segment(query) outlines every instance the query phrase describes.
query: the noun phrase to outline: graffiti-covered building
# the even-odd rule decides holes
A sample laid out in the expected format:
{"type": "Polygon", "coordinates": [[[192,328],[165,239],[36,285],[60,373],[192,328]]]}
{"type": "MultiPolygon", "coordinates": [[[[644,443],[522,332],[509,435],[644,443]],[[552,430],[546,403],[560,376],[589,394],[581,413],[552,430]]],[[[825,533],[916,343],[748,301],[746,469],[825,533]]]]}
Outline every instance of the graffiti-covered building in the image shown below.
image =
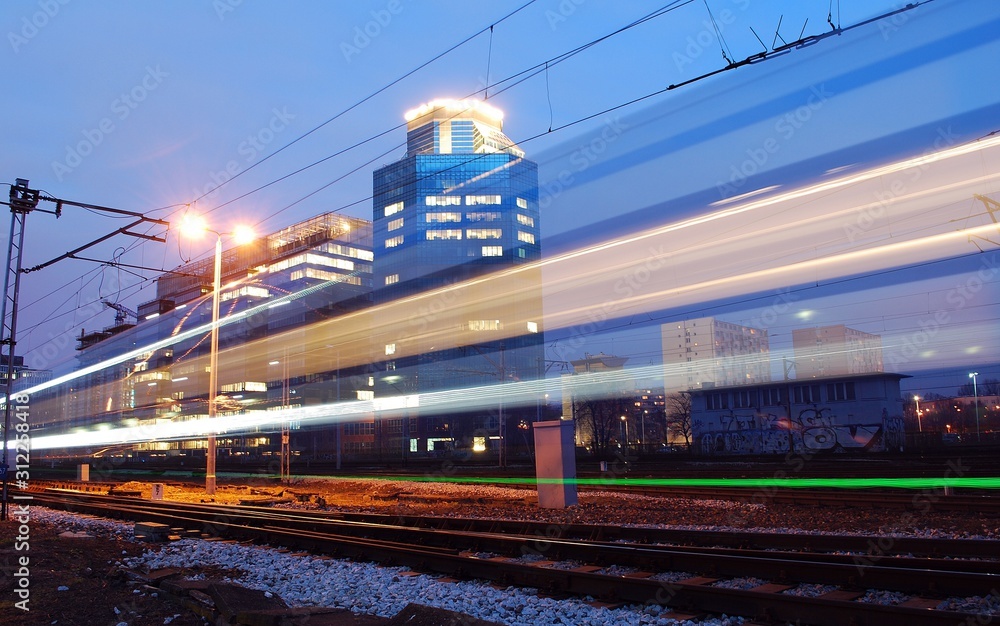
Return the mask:
{"type": "Polygon", "coordinates": [[[789,380],[762,384],[692,389],[692,431],[695,450],[705,454],[777,454],[811,452],[844,452],[901,451],[904,439],[903,406],[899,382],[906,375],[887,373],[874,373],[849,376],[789,380]]]}

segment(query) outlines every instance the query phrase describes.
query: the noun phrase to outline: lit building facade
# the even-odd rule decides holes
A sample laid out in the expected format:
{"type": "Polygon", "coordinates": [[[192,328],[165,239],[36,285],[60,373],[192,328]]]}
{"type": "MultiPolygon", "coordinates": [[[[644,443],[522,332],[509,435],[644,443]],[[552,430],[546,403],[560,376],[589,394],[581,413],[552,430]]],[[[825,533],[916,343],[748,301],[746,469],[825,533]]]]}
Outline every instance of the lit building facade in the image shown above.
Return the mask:
{"type": "Polygon", "coordinates": [[[768,334],[766,330],[744,326],[708,317],[667,323],[661,326],[665,394],[705,387],[763,383],[771,380],[769,344],[768,334]]]}
{"type": "MultiPolygon", "coordinates": [[[[368,355],[341,354],[340,336],[328,322],[370,308],[373,255],[371,221],[326,213],[223,252],[220,299],[218,415],[225,416],[358,399],[370,392],[368,355]]],[[[39,395],[37,434],[80,429],[134,427],[148,430],[149,438],[128,452],[161,456],[193,456],[203,454],[204,440],[156,441],[157,426],[205,418],[207,407],[214,257],[180,266],[157,280],[157,298],[139,306],[135,313],[117,305],[116,324],[101,331],[81,332],[78,349],[78,369],[91,368],[107,361],[117,362],[39,395]]],[[[219,458],[231,455],[264,456],[276,454],[281,444],[276,425],[218,438],[219,458]]],[[[301,453],[332,457],[338,434],[332,426],[293,430],[291,447],[301,453]]],[[[360,437],[339,432],[344,453],[372,451],[371,427],[355,429],[360,437]]]]}
{"type": "MultiPolygon", "coordinates": [[[[407,153],[402,159],[373,172],[374,275],[374,345],[383,358],[376,384],[376,397],[405,395],[536,378],[543,372],[542,300],[540,271],[535,264],[541,257],[536,164],[524,158],[524,153],[502,133],[502,113],[481,101],[434,101],[407,113],[407,153]],[[419,296],[406,322],[380,316],[381,306],[419,296]]],[[[462,448],[478,451],[497,450],[502,429],[500,421],[512,419],[515,413],[499,408],[488,414],[429,415],[416,408],[405,417],[385,420],[377,434],[388,455],[427,454],[462,448]]]]}

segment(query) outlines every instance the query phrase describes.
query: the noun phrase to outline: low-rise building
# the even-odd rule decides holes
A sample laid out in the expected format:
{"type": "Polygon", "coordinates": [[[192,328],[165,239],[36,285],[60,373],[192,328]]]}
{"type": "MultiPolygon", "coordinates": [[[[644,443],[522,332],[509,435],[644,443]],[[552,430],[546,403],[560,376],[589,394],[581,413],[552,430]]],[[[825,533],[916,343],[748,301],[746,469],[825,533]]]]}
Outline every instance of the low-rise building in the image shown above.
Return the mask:
{"type": "Polygon", "coordinates": [[[849,376],[790,380],[757,385],[723,386],[691,390],[693,448],[703,454],[802,454],[862,451],[902,451],[904,437],[903,403],[899,383],[906,375],[887,373],[874,373],[849,376]]]}

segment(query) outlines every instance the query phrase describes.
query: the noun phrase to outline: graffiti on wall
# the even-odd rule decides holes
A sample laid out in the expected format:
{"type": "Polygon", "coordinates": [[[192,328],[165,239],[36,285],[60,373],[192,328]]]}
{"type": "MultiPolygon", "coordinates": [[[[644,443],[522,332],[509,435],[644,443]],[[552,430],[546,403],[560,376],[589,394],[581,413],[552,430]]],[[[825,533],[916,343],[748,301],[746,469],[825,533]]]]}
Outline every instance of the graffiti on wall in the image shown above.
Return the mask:
{"type": "Polygon", "coordinates": [[[827,407],[802,409],[792,420],[772,414],[738,414],[733,412],[721,418],[721,429],[704,432],[697,438],[701,451],[710,454],[775,454],[795,451],[832,452],[902,450],[904,437],[902,416],[890,417],[884,408],[878,421],[859,419],[851,414],[841,419],[827,407]]]}

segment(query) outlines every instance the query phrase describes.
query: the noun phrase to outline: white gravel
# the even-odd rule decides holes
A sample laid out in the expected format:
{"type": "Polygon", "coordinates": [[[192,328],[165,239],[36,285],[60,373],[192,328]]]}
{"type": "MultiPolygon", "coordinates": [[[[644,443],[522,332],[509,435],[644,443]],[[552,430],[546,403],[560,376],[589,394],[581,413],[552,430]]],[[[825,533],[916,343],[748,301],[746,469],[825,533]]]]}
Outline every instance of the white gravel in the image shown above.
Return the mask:
{"type": "MultiPolygon", "coordinates": [[[[447,609],[514,626],[534,626],[538,623],[573,626],[661,626],[697,624],[708,626],[734,626],[743,623],[743,618],[733,617],[683,622],[670,618],[670,609],[657,605],[630,605],[615,609],[590,605],[587,598],[560,600],[535,596],[533,590],[510,587],[502,590],[479,582],[441,582],[429,575],[403,576],[405,569],[309,556],[295,556],[272,548],[186,539],[147,551],[140,557],[122,559],[121,565],[141,569],[206,566],[240,570],[242,574],[230,581],[252,588],[276,593],[291,606],[325,606],[349,609],[357,613],[392,617],[410,602],[447,609]]],[[[86,518],[36,507],[33,511],[34,519],[77,531],[83,530],[95,535],[132,538],[132,525],[109,520],[86,518]]]]}

